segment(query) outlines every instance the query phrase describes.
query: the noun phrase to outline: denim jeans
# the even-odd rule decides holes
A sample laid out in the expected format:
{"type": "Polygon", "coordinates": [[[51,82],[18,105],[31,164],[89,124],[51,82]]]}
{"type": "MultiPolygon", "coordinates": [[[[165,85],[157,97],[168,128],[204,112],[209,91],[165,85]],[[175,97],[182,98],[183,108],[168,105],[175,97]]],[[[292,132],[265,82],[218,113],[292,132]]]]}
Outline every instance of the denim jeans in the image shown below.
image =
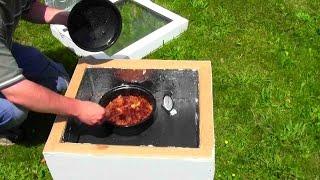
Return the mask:
{"type": "MultiPolygon", "coordinates": [[[[23,70],[23,74],[25,78],[36,83],[46,87],[54,91],[59,93],[63,93],[67,88],[69,80],[69,76],[66,71],[62,65],[53,61],[44,55],[35,48],[14,43],[11,51],[16,60],[19,67],[23,70]]],[[[8,129],[19,126],[27,118],[28,110],[21,106],[14,104],[9,101],[0,93],[0,130],[8,129]]]]}

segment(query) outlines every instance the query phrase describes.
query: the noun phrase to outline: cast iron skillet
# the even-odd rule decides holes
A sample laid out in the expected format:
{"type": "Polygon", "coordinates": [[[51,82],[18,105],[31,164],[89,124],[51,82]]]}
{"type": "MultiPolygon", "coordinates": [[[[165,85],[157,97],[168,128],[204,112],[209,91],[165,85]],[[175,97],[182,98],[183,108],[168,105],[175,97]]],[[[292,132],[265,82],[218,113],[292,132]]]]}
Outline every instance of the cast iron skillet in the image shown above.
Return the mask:
{"type": "Polygon", "coordinates": [[[106,107],[109,103],[111,101],[117,97],[119,95],[131,95],[142,96],[148,100],[151,104],[153,109],[149,117],[137,124],[132,126],[120,126],[113,124],[109,121],[105,121],[105,125],[113,128],[113,132],[120,135],[128,136],[140,134],[142,132],[152,125],[154,118],[156,110],[156,101],[154,97],[151,92],[144,88],[140,86],[134,85],[123,85],[114,88],[109,91],[103,95],[99,102],[99,103],[102,107],[106,107]]]}
{"type": "Polygon", "coordinates": [[[108,48],[114,44],[120,35],[122,28],[122,20],[120,12],[114,4],[107,0],[82,0],[73,7],[69,15],[68,20],[68,30],[71,38],[76,45],[85,50],[95,52],[104,50],[108,48]]]}

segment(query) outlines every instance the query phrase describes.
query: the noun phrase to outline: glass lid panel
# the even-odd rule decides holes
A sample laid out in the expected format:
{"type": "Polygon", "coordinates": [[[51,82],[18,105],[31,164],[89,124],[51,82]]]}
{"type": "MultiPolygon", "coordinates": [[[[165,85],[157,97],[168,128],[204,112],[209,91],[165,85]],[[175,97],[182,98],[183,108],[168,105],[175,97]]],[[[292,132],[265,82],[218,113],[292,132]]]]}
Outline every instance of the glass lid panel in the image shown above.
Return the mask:
{"type": "Polygon", "coordinates": [[[171,20],[158,14],[152,10],[148,9],[141,5],[130,0],[124,0],[116,3],[121,13],[123,23],[122,24],[122,30],[121,34],[119,38],[115,44],[105,51],[105,54],[112,55],[118,52],[133,43],[149,34],[167,24],[171,21],[171,20]]]}

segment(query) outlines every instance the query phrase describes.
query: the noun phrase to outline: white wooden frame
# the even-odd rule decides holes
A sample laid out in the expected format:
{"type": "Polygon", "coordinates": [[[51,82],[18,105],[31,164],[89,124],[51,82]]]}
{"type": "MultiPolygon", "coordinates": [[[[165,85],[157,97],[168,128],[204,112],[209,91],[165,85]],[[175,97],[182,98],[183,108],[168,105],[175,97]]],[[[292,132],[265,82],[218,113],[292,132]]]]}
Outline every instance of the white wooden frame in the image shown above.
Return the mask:
{"type": "MultiPolygon", "coordinates": [[[[188,20],[160,6],[156,4],[149,0],[132,0],[140,5],[157,13],[171,20],[172,21],[142,38],[123,49],[116,53],[111,57],[103,52],[89,52],[84,50],[80,48],[74,44],[69,35],[68,31],[66,27],[62,25],[51,25],[51,29],[52,33],[63,45],[67,47],[73,51],[79,56],[84,57],[88,57],[96,59],[139,59],[147,55],[163,45],[165,43],[171,40],[176,37],[188,28],[188,20]]],[[[120,0],[111,0],[114,3],[120,0]]]]}

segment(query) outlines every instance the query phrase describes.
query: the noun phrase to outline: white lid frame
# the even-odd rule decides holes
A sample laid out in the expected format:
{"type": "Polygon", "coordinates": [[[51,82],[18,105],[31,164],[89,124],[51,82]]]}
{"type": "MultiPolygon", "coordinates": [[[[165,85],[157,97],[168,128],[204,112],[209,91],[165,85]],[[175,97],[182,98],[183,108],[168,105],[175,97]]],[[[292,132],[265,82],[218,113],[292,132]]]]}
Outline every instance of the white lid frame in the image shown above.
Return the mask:
{"type": "MultiPolygon", "coordinates": [[[[158,14],[167,18],[171,21],[167,24],[149,34],[133,43],[111,56],[111,57],[104,52],[92,52],[86,51],[78,47],[71,39],[67,29],[64,25],[57,25],[55,24],[50,26],[52,33],[62,44],[70,49],[74,52],[79,56],[84,57],[88,57],[96,59],[139,59],[144,57],[155,50],[160,47],[165,43],[171,40],[179,35],[187,29],[188,25],[188,20],[160,6],[156,4],[149,0],[130,0],[158,14]]],[[[122,0],[111,0],[111,2],[115,3],[122,0]]]]}

